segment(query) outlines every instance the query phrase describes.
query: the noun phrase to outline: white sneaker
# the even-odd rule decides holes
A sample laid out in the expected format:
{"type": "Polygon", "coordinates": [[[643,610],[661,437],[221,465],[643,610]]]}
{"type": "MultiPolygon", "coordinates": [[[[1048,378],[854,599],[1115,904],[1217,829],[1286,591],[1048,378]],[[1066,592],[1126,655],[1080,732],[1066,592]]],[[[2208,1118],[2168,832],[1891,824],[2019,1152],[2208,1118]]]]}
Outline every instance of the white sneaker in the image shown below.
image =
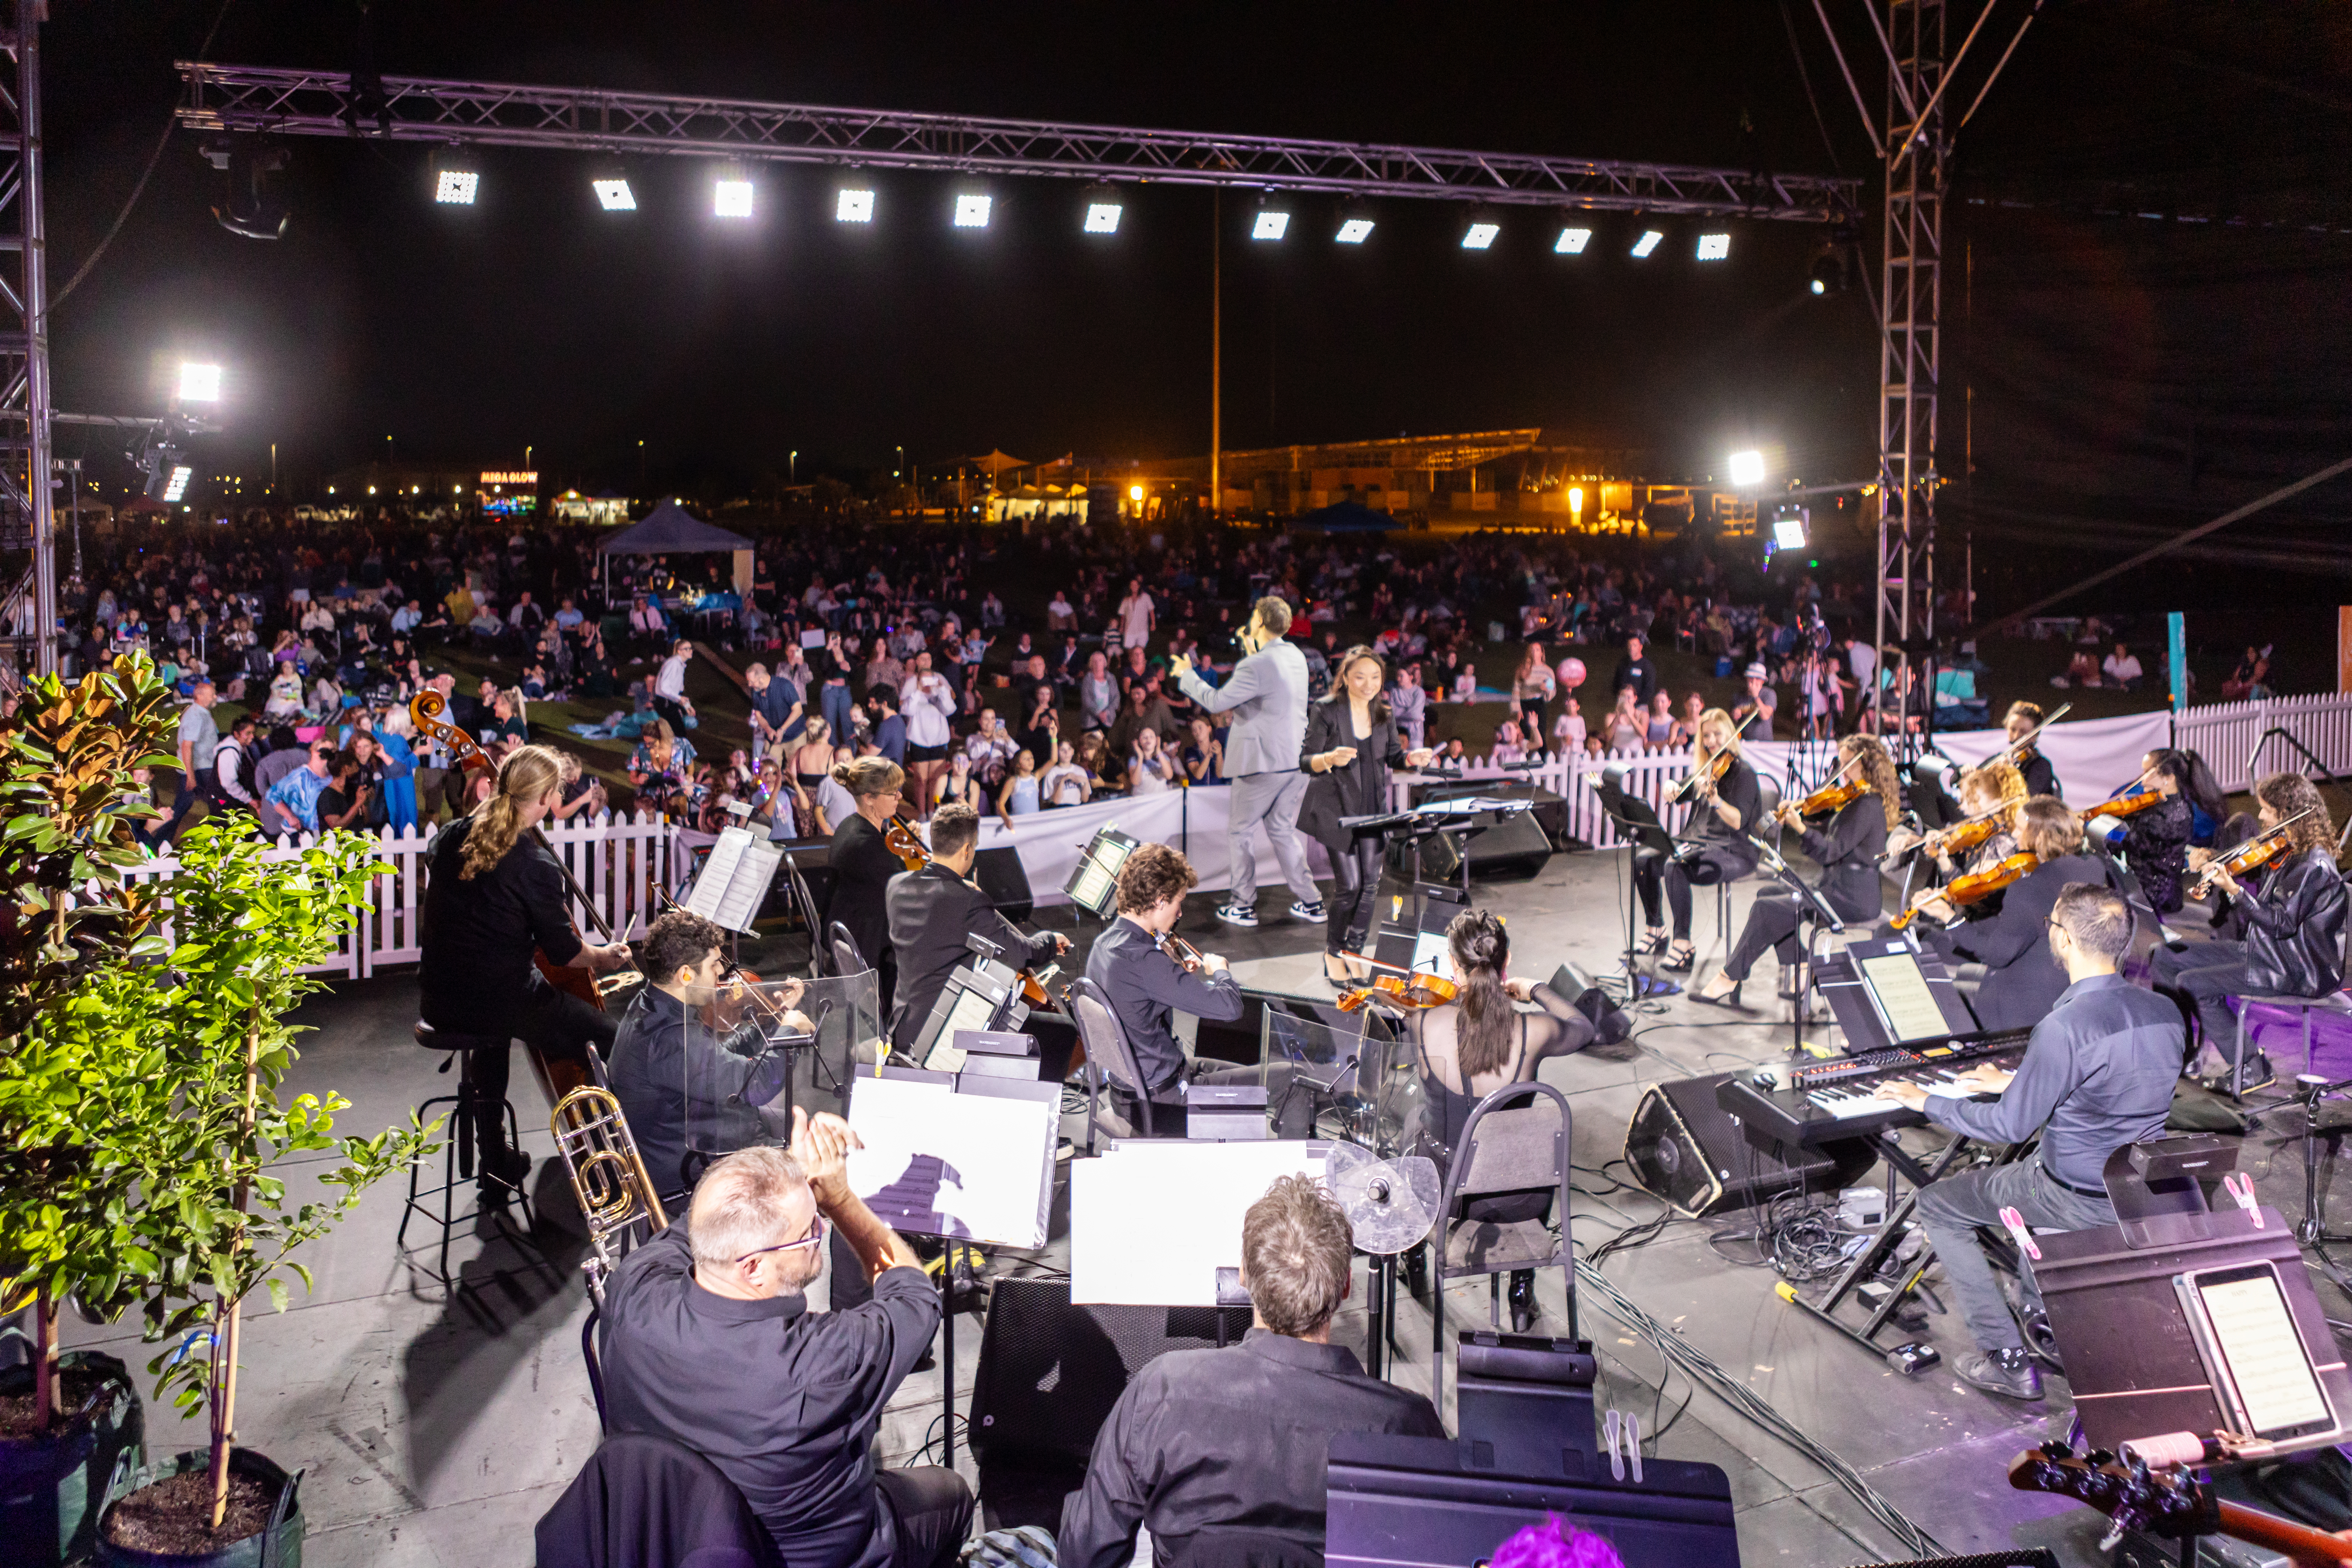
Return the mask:
{"type": "Polygon", "coordinates": [[[1325,904],[1319,900],[1295,900],[1289,907],[1287,913],[1296,920],[1321,923],[1328,920],[1325,904]]]}
{"type": "Polygon", "coordinates": [[[1259,922],[1254,909],[1228,904],[1217,908],[1214,912],[1215,918],[1223,923],[1246,928],[1255,928],[1259,922]]]}

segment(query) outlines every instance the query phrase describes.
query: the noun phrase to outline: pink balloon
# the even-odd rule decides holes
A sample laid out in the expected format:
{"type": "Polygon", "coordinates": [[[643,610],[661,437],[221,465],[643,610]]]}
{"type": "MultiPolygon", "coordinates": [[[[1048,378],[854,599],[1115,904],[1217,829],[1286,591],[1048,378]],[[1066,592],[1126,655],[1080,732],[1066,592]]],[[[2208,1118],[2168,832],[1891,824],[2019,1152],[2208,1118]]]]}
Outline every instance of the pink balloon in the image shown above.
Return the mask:
{"type": "Polygon", "coordinates": [[[1558,668],[1558,674],[1563,686],[1572,688],[1581,684],[1587,677],[1586,667],[1580,658],[1570,658],[1561,661],[1558,668]]]}

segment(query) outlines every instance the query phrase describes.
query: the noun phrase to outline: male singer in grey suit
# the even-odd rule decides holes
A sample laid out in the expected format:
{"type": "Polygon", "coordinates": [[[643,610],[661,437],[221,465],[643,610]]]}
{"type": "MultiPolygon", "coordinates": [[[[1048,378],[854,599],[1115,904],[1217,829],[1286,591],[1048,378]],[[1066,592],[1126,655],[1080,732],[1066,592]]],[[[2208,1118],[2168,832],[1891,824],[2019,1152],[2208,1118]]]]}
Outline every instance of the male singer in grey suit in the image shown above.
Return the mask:
{"type": "Polygon", "coordinates": [[[1318,922],[1326,917],[1295,826],[1309,780],[1297,765],[1309,701],[1307,667],[1303,653],[1286,639],[1292,612],[1283,598],[1268,595],[1258,600],[1240,639],[1245,654],[1223,687],[1210,688],[1181,657],[1171,665],[1182,693],[1211,713],[1231,713],[1234,721],[1225,746],[1225,773],[1233,783],[1227,837],[1233,882],[1227,899],[1215,913],[1227,924],[1256,926],[1254,831],[1262,820],[1285,879],[1297,899],[1288,912],[1296,919],[1318,922]]]}

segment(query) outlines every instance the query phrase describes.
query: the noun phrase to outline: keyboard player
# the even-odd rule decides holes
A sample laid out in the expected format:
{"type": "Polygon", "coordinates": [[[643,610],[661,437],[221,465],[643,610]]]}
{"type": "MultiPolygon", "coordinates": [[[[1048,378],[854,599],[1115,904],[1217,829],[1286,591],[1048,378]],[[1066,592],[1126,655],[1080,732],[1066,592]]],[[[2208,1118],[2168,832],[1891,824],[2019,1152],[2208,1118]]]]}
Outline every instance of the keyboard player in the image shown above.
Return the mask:
{"type": "Polygon", "coordinates": [[[2035,1156],[1941,1179],[1920,1191],[1916,1210],[1979,1349],[1954,1368],[1964,1381],[1995,1394],[2021,1401],[2041,1398],[2042,1384],[1974,1231],[1979,1226],[1999,1226],[2003,1208],[2015,1208],[2028,1226],[2072,1232],[2116,1223],[2102,1181],[2105,1163],[2114,1149],[2161,1135],[2186,1048],[2181,1016],[2166,999],[2124,980],[2117,968],[2131,938],[2131,918],[2122,896],[2101,885],[2077,882],[2061,893],[2045,922],[2046,941],[2069,984],[2036,1026],[2015,1072],[1980,1066],[1958,1076],[1958,1086],[1998,1097],[1990,1100],[1930,1094],[1916,1082],[1889,1081],[1874,1090],[1954,1132],[1985,1142],[2015,1143],[2041,1135],[2035,1156]]]}

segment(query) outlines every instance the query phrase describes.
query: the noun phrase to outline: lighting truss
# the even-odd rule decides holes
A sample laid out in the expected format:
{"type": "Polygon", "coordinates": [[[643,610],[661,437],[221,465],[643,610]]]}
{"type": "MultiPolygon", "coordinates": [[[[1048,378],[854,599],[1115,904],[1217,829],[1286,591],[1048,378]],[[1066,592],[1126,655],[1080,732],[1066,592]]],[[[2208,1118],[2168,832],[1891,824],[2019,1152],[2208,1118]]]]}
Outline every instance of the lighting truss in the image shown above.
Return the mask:
{"type": "Polygon", "coordinates": [[[972,175],[1021,174],[1322,193],[1367,198],[1410,197],[1828,223],[1860,214],[1860,181],[1671,164],[1207,133],[388,76],[362,104],[346,72],[182,61],[181,123],[196,131],[352,137],[356,126],[370,137],[462,145],[498,145],[906,168],[972,175]]]}

